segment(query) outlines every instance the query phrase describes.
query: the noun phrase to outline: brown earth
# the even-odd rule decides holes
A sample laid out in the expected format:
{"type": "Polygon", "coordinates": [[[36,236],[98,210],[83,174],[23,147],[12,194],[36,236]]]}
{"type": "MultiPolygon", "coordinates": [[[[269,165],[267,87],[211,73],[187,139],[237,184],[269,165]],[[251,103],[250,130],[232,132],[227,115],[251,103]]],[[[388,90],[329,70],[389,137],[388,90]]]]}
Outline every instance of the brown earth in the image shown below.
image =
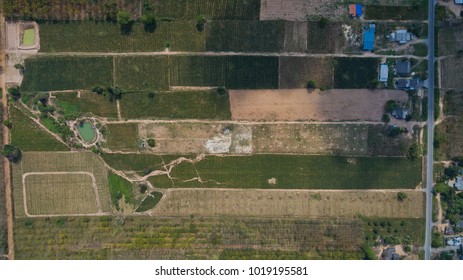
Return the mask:
{"type": "Polygon", "coordinates": [[[326,0],[313,0],[309,1],[305,0],[262,0],[261,3],[260,20],[279,20],[300,21],[305,20],[308,18],[316,18],[322,16],[332,19],[346,19],[348,16],[347,4],[343,5],[338,2],[340,1],[326,0]]]}
{"type": "Polygon", "coordinates": [[[398,190],[380,191],[325,191],[291,190],[269,190],[211,189],[168,189],[160,203],[150,212],[156,216],[236,216],[259,217],[294,217],[317,218],[354,218],[359,216],[370,217],[409,218],[424,218],[424,193],[417,191],[402,191],[407,193],[407,199],[401,202],[397,198],[398,190]]]}
{"type": "Polygon", "coordinates": [[[281,89],[279,90],[242,90],[230,91],[230,98],[232,117],[233,120],[248,120],[256,121],[260,120],[275,121],[298,121],[302,120],[325,121],[346,121],[351,120],[380,121],[384,111],[384,105],[388,100],[393,99],[402,102],[408,101],[408,96],[405,92],[394,90],[374,90],[374,91],[363,89],[340,89],[321,91],[317,89],[309,92],[305,89],[281,89]]]}

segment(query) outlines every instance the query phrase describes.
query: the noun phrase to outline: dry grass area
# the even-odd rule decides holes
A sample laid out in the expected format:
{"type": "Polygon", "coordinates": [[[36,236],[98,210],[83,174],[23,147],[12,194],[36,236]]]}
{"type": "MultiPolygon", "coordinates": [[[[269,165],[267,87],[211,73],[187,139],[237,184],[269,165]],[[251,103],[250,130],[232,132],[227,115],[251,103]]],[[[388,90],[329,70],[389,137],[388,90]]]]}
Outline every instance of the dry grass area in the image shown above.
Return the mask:
{"type": "Polygon", "coordinates": [[[299,57],[280,57],[280,70],[279,87],[285,89],[306,88],[309,80],[315,81],[317,87],[331,88],[334,86],[333,81],[334,70],[333,67],[333,62],[332,58],[299,57]]]}
{"type": "Polygon", "coordinates": [[[463,67],[463,57],[451,57],[441,60],[441,71],[442,87],[448,89],[463,89],[463,81],[462,77],[463,67]]]}
{"type": "Polygon", "coordinates": [[[153,215],[166,216],[188,216],[192,215],[207,216],[239,216],[262,217],[294,217],[317,218],[352,218],[361,216],[368,217],[409,218],[424,218],[424,193],[416,191],[406,191],[407,197],[404,201],[397,200],[397,191],[341,191],[265,190],[245,190],[199,189],[195,190],[187,189],[170,189],[165,192],[165,197],[152,212],[153,215]]]}
{"type": "Polygon", "coordinates": [[[299,21],[303,21],[309,18],[316,18],[320,16],[326,17],[332,19],[343,19],[348,17],[347,9],[347,4],[345,5],[340,4],[339,1],[327,0],[308,1],[306,0],[294,0],[290,1],[284,0],[261,0],[260,20],[278,20],[299,21]]]}
{"type": "Polygon", "coordinates": [[[92,211],[94,214],[95,196],[101,205],[102,212],[110,212],[111,208],[107,174],[104,164],[99,158],[92,153],[88,152],[24,152],[20,162],[12,165],[13,181],[13,196],[15,208],[15,217],[26,217],[26,205],[23,203],[26,201],[28,207],[34,207],[35,211],[29,214],[37,214],[41,213],[54,214],[45,211],[52,211],[49,205],[42,205],[46,202],[64,208],[55,211],[66,211],[69,215],[71,210],[76,210],[75,215],[82,211],[86,213],[92,211]],[[28,185],[29,181],[28,177],[33,175],[26,176],[26,194],[23,193],[23,184],[22,179],[24,174],[31,173],[50,173],[48,172],[63,173],[91,173],[95,178],[95,182],[97,193],[93,190],[93,185],[90,183],[91,191],[87,184],[89,176],[83,177],[79,175],[79,181],[82,180],[78,185],[76,182],[64,182],[62,177],[46,176],[32,177],[32,185],[28,185]],[[59,203],[60,197],[72,199],[77,199],[77,189],[81,189],[78,200],[86,199],[91,196],[92,198],[86,202],[90,205],[80,206],[65,206],[59,203]],[[38,201],[47,196],[48,193],[48,199],[45,201],[38,201]],[[69,191],[65,190],[66,187],[73,189],[69,191]],[[38,190],[45,192],[39,195],[38,190]],[[41,198],[34,198],[37,194],[41,198]],[[63,186],[61,190],[56,189],[63,186]],[[27,192],[32,190],[32,194],[27,192]],[[23,196],[27,194],[27,199],[23,196]],[[42,206],[46,208],[41,209],[42,206]]]}
{"type": "Polygon", "coordinates": [[[447,28],[441,29],[438,34],[439,48],[438,48],[440,56],[451,55],[455,55],[459,50],[463,49],[463,29],[460,25],[459,27],[447,28]]]}
{"type": "Polygon", "coordinates": [[[303,120],[326,121],[338,121],[357,120],[380,121],[384,111],[384,105],[388,100],[393,99],[402,102],[408,101],[408,96],[405,92],[396,90],[374,90],[374,91],[363,89],[341,89],[321,91],[317,89],[309,91],[305,89],[286,89],[284,90],[242,90],[230,91],[230,98],[232,117],[233,120],[249,120],[258,121],[262,120],[273,121],[296,121],[303,120]]]}
{"type": "Polygon", "coordinates": [[[74,173],[60,174],[49,174],[45,173],[39,174],[32,174],[28,173],[24,177],[27,210],[27,214],[32,215],[56,215],[79,214],[93,214],[98,212],[97,197],[93,185],[93,178],[88,174],[78,174],[74,173]]]}

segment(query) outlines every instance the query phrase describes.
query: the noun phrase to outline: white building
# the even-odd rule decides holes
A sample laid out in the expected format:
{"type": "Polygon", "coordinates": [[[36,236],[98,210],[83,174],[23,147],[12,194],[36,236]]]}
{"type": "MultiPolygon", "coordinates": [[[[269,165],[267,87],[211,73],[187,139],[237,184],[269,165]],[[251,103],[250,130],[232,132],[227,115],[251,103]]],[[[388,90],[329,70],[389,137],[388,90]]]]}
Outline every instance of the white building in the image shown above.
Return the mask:
{"type": "Polygon", "coordinates": [[[381,64],[380,67],[380,72],[379,81],[385,83],[387,83],[388,79],[388,71],[389,73],[388,65],[386,64],[381,64]]]}

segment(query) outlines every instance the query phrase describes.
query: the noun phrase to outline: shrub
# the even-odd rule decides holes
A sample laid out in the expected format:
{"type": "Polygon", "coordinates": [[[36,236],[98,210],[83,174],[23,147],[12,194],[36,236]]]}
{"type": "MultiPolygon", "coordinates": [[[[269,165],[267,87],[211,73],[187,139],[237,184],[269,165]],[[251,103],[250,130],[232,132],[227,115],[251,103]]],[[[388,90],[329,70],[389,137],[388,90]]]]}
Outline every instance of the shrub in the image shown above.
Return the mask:
{"type": "Polygon", "coordinates": [[[155,93],[154,92],[150,92],[149,91],[148,96],[150,99],[154,99],[155,97],[155,93]]]}
{"type": "Polygon", "coordinates": [[[417,143],[413,143],[409,148],[406,155],[408,159],[413,160],[417,159],[418,158],[420,153],[419,149],[419,145],[417,143]]]}
{"type": "Polygon", "coordinates": [[[389,123],[390,121],[391,120],[389,115],[388,114],[384,114],[382,117],[382,121],[386,123],[389,123]]]}
{"type": "Polygon", "coordinates": [[[408,197],[406,193],[402,192],[398,192],[397,194],[397,198],[399,201],[403,201],[408,197]]]}
{"type": "Polygon", "coordinates": [[[155,139],[148,139],[147,142],[147,144],[151,147],[155,147],[155,139]]]}
{"type": "Polygon", "coordinates": [[[398,108],[398,103],[394,100],[388,100],[386,103],[385,108],[386,112],[390,113],[394,110],[398,108]]]}
{"type": "Polygon", "coordinates": [[[141,194],[147,193],[146,192],[148,188],[148,186],[143,184],[141,185],[139,185],[139,190],[141,194]]]}
{"type": "Polygon", "coordinates": [[[224,87],[218,87],[217,90],[217,94],[220,96],[226,95],[228,92],[224,87]]]}
{"type": "Polygon", "coordinates": [[[141,17],[141,21],[144,25],[144,27],[145,31],[150,32],[154,32],[154,31],[156,28],[157,27],[156,18],[154,15],[150,14],[146,14],[141,17]]]}
{"type": "Polygon", "coordinates": [[[131,14],[127,11],[119,11],[117,14],[117,23],[123,26],[124,25],[128,25],[132,23],[131,16],[131,14]]]}
{"type": "Polygon", "coordinates": [[[8,145],[8,144],[4,146],[4,149],[1,154],[7,158],[12,162],[18,162],[21,158],[21,151],[16,147],[12,145],[8,145]]]}
{"type": "Polygon", "coordinates": [[[196,18],[196,27],[198,31],[203,31],[204,29],[204,27],[207,21],[206,17],[203,15],[198,15],[196,18]]]}
{"type": "Polygon", "coordinates": [[[14,87],[7,88],[9,89],[7,90],[9,94],[13,97],[13,99],[17,100],[19,99],[21,95],[20,88],[18,86],[14,86],[14,87]]]}
{"type": "Polygon", "coordinates": [[[308,89],[313,89],[317,87],[316,82],[314,80],[310,80],[306,83],[308,84],[306,85],[308,89]]]}
{"type": "Polygon", "coordinates": [[[10,129],[12,128],[13,124],[10,120],[4,120],[3,123],[3,125],[10,129]]]}

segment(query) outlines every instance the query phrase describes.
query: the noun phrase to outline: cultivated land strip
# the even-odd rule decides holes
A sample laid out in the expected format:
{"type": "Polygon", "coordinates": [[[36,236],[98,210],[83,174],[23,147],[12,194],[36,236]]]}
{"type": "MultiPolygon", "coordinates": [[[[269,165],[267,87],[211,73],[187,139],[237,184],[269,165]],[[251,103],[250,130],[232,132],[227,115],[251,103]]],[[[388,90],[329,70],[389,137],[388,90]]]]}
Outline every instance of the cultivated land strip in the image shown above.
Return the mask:
{"type": "MultiPolygon", "coordinates": [[[[13,214],[12,197],[12,193],[10,169],[10,162],[4,157],[4,170],[5,168],[4,177],[5,175],[4,181],[6,197],[7,220],[8,230],[8,259],[13,260],[14,258],[14,249],[13,226],[13,214]]],[[[8,120],[8,103],[6,87],[5,81],[6,61],[5,46],[6,48],[5,24],[5,20],[3,15],[3,11],[0,11],[0,55],[1,67],[3,70],[0,76],[2,92],[3,120],[8,120]]],[[[9,144],[9,129],[5,126],[2,125],[3,129],[3,144],[9,144]]]]}

